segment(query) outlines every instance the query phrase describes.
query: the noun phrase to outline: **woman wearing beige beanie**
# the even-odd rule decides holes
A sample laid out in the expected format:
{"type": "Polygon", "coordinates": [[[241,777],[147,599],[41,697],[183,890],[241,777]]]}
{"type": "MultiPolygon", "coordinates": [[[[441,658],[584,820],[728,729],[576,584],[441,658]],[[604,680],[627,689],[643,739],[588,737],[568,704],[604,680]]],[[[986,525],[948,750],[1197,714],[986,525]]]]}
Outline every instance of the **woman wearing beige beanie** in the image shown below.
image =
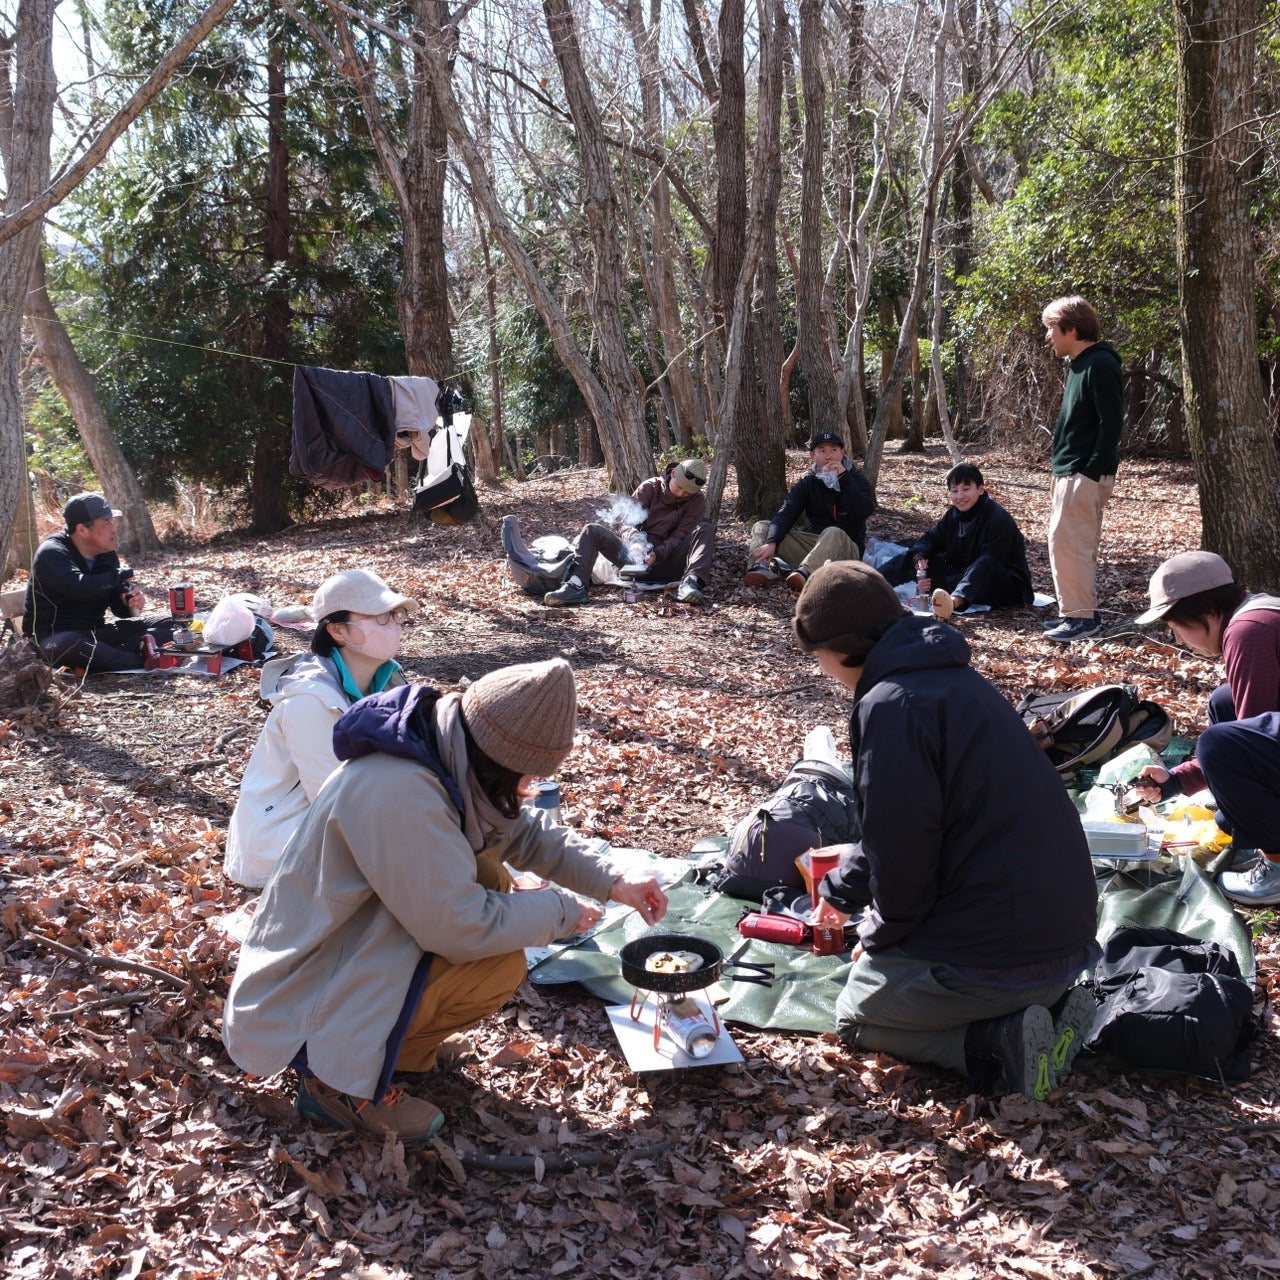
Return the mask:
{"type": "Polygon", "coordinates": [[[444,1117],[432,1103],[391,1089],[393,1072],[428,1072],[444,1039],[488,1016],[507,1001],[526,975],[525,949],[585,930],[600,920],[602,902],[611,899],[635,908],[648,924],[663,917],[667,899],[653,876],[616,870],[594,845],[520,801],[530,780],[552,774],[572,748],[576,719],[575,679],[567,662],[557,659],[500,669],[482,677],[459,695],[411,685],[373,695],[352,707],[334,730],[334,748],[342,763],[326,783],[268,883],[246,938],[224,1013],[224,1040],[231,1055],[245,1070],[264,1077],[291,1066],[299,1073],[298,1110],[329,1126],[378,1132],[390,1130],[407,1143],[424,1141],[440,1128],[444,1117]],[[553,882],[545,889],[512,893],[507,864],[553,882]]]}

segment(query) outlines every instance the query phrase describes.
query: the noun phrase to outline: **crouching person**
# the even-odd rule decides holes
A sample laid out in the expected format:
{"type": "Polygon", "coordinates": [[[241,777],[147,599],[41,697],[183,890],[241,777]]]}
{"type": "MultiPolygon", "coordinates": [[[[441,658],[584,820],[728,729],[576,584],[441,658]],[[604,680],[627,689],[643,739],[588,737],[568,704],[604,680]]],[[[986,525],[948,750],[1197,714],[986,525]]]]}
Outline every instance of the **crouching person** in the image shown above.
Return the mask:
{"type": "Polygon", "coordinates": [[[571,748],[576,720],[575,684],[569,664],[557,660],[502,668],[479,679],[459,695],[408,684],[355,703],[333,730],[339,766],[321,789],[267,884],[243,946],[224,1014],[224,1041],[231,1056],[245,1071],[266,1076],[291,1066],[299,1073],[298,1111],[328,1126],[379,1133],[390,1130],[407,1143],[422,1142],[440,1129],[444,1116],[431,1102],[391,1088],[394,1072],[426,1073],[447,1036],[473,1025],[506,1003],[526,975],[524,949],[592,927],[608,898],[635,907],[649,924],[662,918],[667,900],[655,879],[639,873],[617,874],[585,840],[520,801],[529,780],[553,773],[571,748]],[[513,893],[505,862],[565,886],[513,893]]]}
{"type": "Polygon", "coordinates": [[[1095,938],[1096,888],[1085,837],[1077,814],[1055,770],[1005,698],[969,666],[969,645],[952,627],[907,613],[885,578],[862,562],[843,561],[816,569],[798,598],[792,627],[800,646],[814,655],[822,672],[853,691],[850,740],[861,826],[859,842],[843,847],[841,865],[822,880],[820,918],[837,924],[865,910],[845,988],[837,1002],[837,1032],[851,1048],[954,1069],[978,1088],[1044,1098],[1069,1065],[1095,1013],[1093,998],[1074,981],[1100,954],[1095,938]]]}

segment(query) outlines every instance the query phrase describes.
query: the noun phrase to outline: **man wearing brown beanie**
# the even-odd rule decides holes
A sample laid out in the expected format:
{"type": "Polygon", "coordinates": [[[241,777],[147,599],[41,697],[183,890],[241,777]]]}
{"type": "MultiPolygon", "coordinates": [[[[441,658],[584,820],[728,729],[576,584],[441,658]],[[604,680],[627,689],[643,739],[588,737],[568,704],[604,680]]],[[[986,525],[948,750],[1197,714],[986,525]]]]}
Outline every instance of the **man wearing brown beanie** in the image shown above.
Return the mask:
{"type": "Polygon", "coordinates": [[[792,629],[801,648],[813,653],[821,670],[853,692],[850,739],[861,830],[858,842],[841,847],[841,864],[822,881],[820,919],[841,923],[855,912],[864,911],[845,989],[836,1003],[837,1031],[851,1048],[947,1067],[967,1075],[976,1087],[1043,1099],[1070,1064],[1094,1017],[1094,998],[1074,980],[1100,956],[1095,937],[1096,891],[1088,849],[1078,815],[1051,764],[1004,697],[969,666],[969,646],[953,627],[906,612],[886,579],[863,563],[843,560],[815,569],[797,602],[792,629]]]}
{"type": "Polygon", "coordinates": [[[292,1067],[299,1076],[298,1112],[329,1127],[394,1134],[407,1144],[426,1141],[445,1119],[433,1104],[392,1087],[393,1072],[420,1074],[434,1066],[441,1042],[503,1006],[526,975],[525,949],[591,928],[608,898],[635,908],[650,925],[663,917],[667,898],[652,875],[616,871],[594,845],[521,801],[530,779],[552,775],[572,747],[576,718],[575,677],[563,658],[499,669],[454,694],[410,684],[364,698],[342,717],[334,731],[334,750],[340,761],[286,847],[254,914],[224,1011],[224,1041],[235,1062],[259,1077],[292,1067]],[[551,880],[548,888],[512,894],[507,864],[551,880]]]}

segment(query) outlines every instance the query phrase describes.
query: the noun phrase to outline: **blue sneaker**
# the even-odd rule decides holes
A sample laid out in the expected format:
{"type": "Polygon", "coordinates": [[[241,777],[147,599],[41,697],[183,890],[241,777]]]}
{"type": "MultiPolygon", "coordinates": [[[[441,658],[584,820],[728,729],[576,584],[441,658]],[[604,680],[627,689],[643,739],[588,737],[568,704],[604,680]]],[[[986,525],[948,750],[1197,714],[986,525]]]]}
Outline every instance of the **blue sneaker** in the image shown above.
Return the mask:
{"type": "Polygon", "coordinates": [[[1263,906],[1280,904],[1280,862],[1262,855],[1247,872],[1224,872],[1220,878],[1220,885],[1224,894],[1233,901],[1248,906],[1263,906]]]}

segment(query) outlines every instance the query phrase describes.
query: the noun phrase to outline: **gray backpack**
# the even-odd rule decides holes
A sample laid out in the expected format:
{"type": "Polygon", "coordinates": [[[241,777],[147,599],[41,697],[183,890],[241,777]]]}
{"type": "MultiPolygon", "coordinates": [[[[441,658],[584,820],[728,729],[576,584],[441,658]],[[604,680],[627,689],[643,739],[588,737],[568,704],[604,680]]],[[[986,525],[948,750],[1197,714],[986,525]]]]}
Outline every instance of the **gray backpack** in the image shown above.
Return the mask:
{"type": "Polygon", "coordinates": [[[807,850],[856,841],[861,836],[856,794],[847,772],[822,760],[802,760],[794,765],[780,787],[739,821],[732,834],[723,870],[714,885],[724,894],[759,903],[766,890],[782,885],[804,893],[806,886],[795,859],[807,850]]]}

